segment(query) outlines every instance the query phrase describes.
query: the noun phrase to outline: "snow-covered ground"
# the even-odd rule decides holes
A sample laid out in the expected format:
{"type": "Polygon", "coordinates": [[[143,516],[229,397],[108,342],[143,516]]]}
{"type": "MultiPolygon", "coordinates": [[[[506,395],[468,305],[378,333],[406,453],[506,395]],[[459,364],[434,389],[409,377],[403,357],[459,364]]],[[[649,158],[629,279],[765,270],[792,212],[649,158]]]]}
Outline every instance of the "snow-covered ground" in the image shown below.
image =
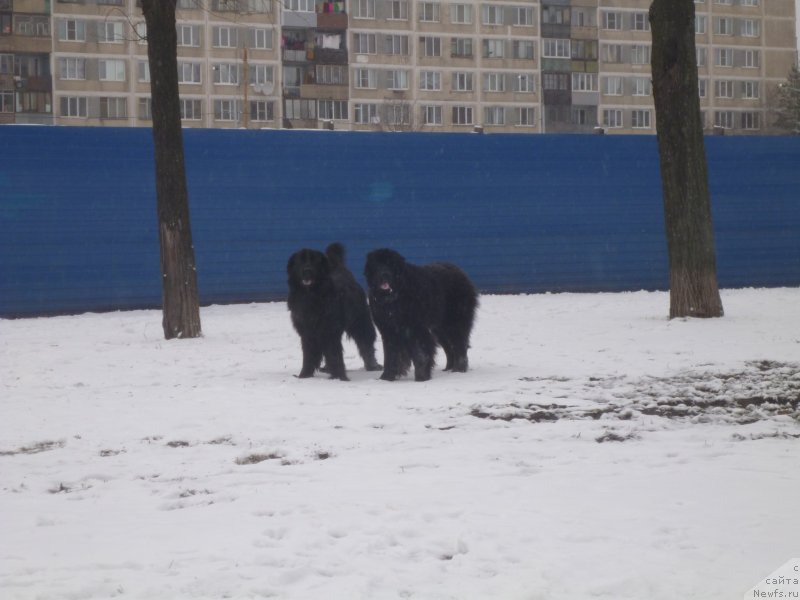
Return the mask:
{"type": "Polygon", "coordinates": [[[350,382],[295,379],[301,363],[299,343],[283,303],[209,307],[202,310],[203,339],[165,342],[158,310],[0,321],[0,599],[87,598],[472,599],[735,599],[800,551],[800,289],[724,290],[724,319],[669,321],[667,293],[482,296],[467,374],[436,373],[430,382],[385,382],[364,371],[351,342],[345,346],[350,382]]]}

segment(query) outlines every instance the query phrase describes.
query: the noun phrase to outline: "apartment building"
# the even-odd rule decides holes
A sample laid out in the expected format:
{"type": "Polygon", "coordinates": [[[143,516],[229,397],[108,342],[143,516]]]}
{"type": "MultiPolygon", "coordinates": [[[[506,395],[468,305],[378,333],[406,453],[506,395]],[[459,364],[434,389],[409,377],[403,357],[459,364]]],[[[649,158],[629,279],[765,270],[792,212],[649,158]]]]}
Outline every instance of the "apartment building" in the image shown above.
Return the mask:
{"type": "MultiPolygon", "coordinates": [[[[655,122],[650,75],[649,0],[178,0],[178,49],[181,108],[185,127],[322,128],[374,131],[465,131],[540,133],[564,132],[655,133],[655,122]]],[[[125,126],[149,126],[151,113],[145,25],[138,0],[0,0],[0,122],[125,126]]],[[[738,134],[772,132],[769,107],[774,89],[786,76],[797,59],[794,0],[695,0],[700,100],[706,128],[738,134]]]]}

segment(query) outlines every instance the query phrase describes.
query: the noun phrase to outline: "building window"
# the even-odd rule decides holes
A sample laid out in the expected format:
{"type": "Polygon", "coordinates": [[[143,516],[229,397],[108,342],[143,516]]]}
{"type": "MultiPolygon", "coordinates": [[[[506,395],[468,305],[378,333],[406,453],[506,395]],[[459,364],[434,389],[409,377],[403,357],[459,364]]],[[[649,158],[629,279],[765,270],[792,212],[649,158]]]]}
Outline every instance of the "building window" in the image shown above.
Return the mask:
{"type": "Polygon", "coordinates": [[[419,86],[420,90],[429,91],[441,91],[441,73],[436,71],[421,71],[419,77],[420,84],[419,86]]]}
{"type": "Polygon", "coordinates": [[[742,99],[754,100],[760,98],[760,85],[758,81],[742,81],[742,99]]]}
{"type": "Polygon", "coordinates": [[[756,50],[744,50],[744,68],[756,68],[760,67],[760,51],[756,50]]]}
{"type": "Polygon", "coordinates": [[[705,67],[707,60],[707,49],[698,47],[696,48],[697,66],[700,67],[705,67]]]}
{"type": "Polygon", "coordinates": [[[618,76],[608,76],[604,78],[603,94],[607,96],[621,96],[623,93],[623,84],[622,77],[618,76]]]}
{"type": "Polygon", "coordinates": [[[483,57],[488,58],[502,58],[505,54],[505,41],[501,39],[483,39],[483,57]]]}
{"type": "Polygon", "coordinates": [[[316,83],[326,85],[347,85],[348,81],[346,67],[342,65],[316,65],[316,83]]]}
{"type": "Polygon", "coordinates": [[[715,98],[733,99],[733,81],[727,80],[718,80],[714,82],[715,94],[715,98]]]}
{"type": "Polygon", "coordinates": [[[568,90],[569,74],[565,73],[543,73],[543,89],[548,90],[557,90],[566,91],[568,90]]]}
{"type": "Polygon", "coordinates": [[[640,31],[649,32],[650,28],[649,17],[647,12],[634,12],[633,15],[632,29],[636,31],[640,31]]]}
{"type": "Polygon", "coordinates": [[[622,111],[618,109],[603,109],[603,125],[608,128],[623,128],[622,111]]]}
{"type": "Polygon", "coordinates": [[[714,123],[715,127],[720,127],[726,129],[732,129],[734,124],[734,113],[731,111],[715,111],[714,116],[714,123]]]}
{"type": "Polygon", "coordinates": [[[570,45],[570,39],[557,39],[545,38],[543,42],[543,57],[548,58],[568,58],[571,56],[570,45]]]}
{"type": "Polygon", "coordinates": [[[137,62],[137,81],[141,83],[150,83],[150,75],[149,62],[145,60],[141,60],[137,62]]]}
{"type": "Polygon", "coordinates": [[[314,100],[296,99],[286,99],[284,103],[284,114],[285,118],[293,120],[312,120],[316,119],[316,103],[314,100]]]}
{"type": "Polygon", "coordinates": [[[705,98],[707,95],[707,80],[705,79],[699,79],[698,82],[698,93],[700,98],[705,98]]]}
{"type": "Polygon", "coordinates": [[[141,45],[147,45],[147,28],[145,22],[139,22],[134,25],[134,35],[138,44],[141,45]]]}
{"type": "Polygon", "coordinates": [[[706,33],[707,23],[707,17],[704,15],[695,15],[695,35],[703,35],[706,33]]]}
{"type": "Polygon", "coordinates": [[[714,52],[715,54],[715,66],[722,67],[733,67],[733,49],[729,48],[716,48],[714,52]]]}
{"type": "Polygon", "coordinates": [[[66,57],[64,58],[59,58],[59,68],[60,78],[63,80],[86,80],[86,61],[84,58],[74,57],[66,57]]]}
{"type": "Polygon", "coordinates": [[[473,17],[472,14],[472,5],[466,4],[450,4],[450,19],[453,24],[472,24],[473,17]]]}
{"type": "Polygon", "coordinates": [[[597,75],[592,73],[572,73],[572,91],[594,92],[598,91],[597,82],[597,75]]]}
{"type": "Polygon", "coordinates": [[[17,14],[14,18],[14,30],[17,35],[37,37],[50,37],[50,32],[49,17],[43,16],[25,15],[17,14]]]}
{"type": "Polygon", "coordinates": [[[423,48],[423,57],[441,57],[441,38],[427,36],[419,38],[423,48]]]}
{"type": "Polygon", "coordinates": [[[126,77],[125,61],[121,60],[101,59],[98,62],[98,72],[100,81],[125,81],[126,77]]]}
{"type": "Polygon", "coordinates": [[[348,120],[348,101],[328,100],[318,100],[318,118],[321,120],[348,120]]]}
{"type": "Polygon", "coordinates": [[[11,113],[15,112],[14,101],[14,92],[10,90],[0,90],[0,113],[11,113]]]}
{"type": "MultiPolygon", "coordinates": [[[[315,4],[314,0],[284,0],[284,6],[286,10],[297,12],[315,12],[315,4]]],[[[372,1],[374,7],[374,0],[370,0],[372,1]]]]}
{"type": "Polygon", "coordinates": [[[356,70],[355,87],[358,89],[377,89],[377,75],[375,70],[371,69],[360,68],[356,70]]]}
{"type": "Polygon", "coordinates": [[[272,65],[258,64],[251,64],[249,67],[249,76],[248,81],[250,85],[261,86],[271,84],[274,82],[274,73],[272,65]]]}
{"type": "Polygon", "coordinates": [[[517,26],[524,26],[528,27],[533,26],[533,9],[529,7],[514,7],[510,9],[511,11],[511,24],[517,26]]]}
{"type": "Polygon", "coordinates": [[[651,96],[651,81],[649,78],[639,77],[635,77],[632,81],[632,96],[651,96]]]}
{"type": "Polygon", "coordinates": [[[274,102],[270,101],[249,101],[249,109],[250,113],[249,116],[250,120],[258,122],[265,122],[274,121],[274,102]]]}
{"type": "Polygon", "coordinates": [[[741,22],[741,35],[745,37],[760,37],[760,22],[756,20],[752,19],[746,19],[741,22]]]}
{"type": "Polygon", "coordinates": [[[354,33],[354,52],[357,54],[376,54],[376,35],[368,33],[354,33]]]}
{"type": "Polygon", "coordinates": [[[651,49],[649,45],[633,45],[631,48],[631,63],[635,65],[650,65],[650,59],[651,49]]]}
{"type": "Polygon", "coordinates": [[[440,4],[437,2],[420,2],[419,7],[419,20],[422,22],[440,22],[440,4]]]}
{"type": "Polygon", "coordinates": [[[406,125],[410,124],[410,117],[411,115],[410,106],[406,104],[389,104],[384,106],[387,124],[392,125],[406,125]]]}
{"type": "Polygon", "coordinates": [[[622,13],[609,11],[604,11],[602,14],[602,25],[603,29],[608,30],[622,30],[622,13]]]}
{"type": "Polygon", "coordinates": [[[759,0],[741,0],[741,4],[742,6],[753,7],[757,7],[759,4],[759,0]]]}
{"type": "Polygon", "coordinates": [[[499,126],[505,125],[506,121],[506,111],[505,107],[499,106],[489,106],[484,108],[484,125],[499,126]]]}
{"type": "Polygon", "coordinates": [[[454,72],[452,75],[452,90],[460,92],[473,92],[473,74],[470,72],[454,72]]]}
{"type": "Polygon", "coordinates": [[[651,114],[649,110],[633,110],[631,114],[631,124],[632,128],[637,129],[647,129],[651,128],[651,114]]]}
{"type": "Polygon", "coordinates": [[[604,62],[609,63],[622,63],[622,45],[618,44],[604,44],[602,47],[602,57],[604,62]]]}
{"type": "Polygon", "coordinates": [[[352,7],[353,17],[357,19],[375,19],[375,0],[353,0],[352,7]]]}
{"type": "Polygon", "coordinates": [[[512,57],[515,59],[521,59],[532,60],[534,57],[534,45],[533,41],[527,40],[512,40],[512,57]]]}
{"type": "Polygon", "coordinates": [[[423,118],[423,124],[428,125],[442,125],[443,121],[442,112],[442,106],[422,106],[423,118]]]}
{"type": "Polygon", "coordinates": [[[596,27],[597,24],[596,13],[595,9],[586,7],[573,6],[571,12],[571,24],[576,27],[596,27]]]}
{"type": "Polygon", "coordinates": [[[138,111],[138,115],[139,119],[146,120],[152,120],[152,99],[149,97],[142,97],[137,100],[138,111]]]}
{"type": "Polygon", "coordinates": [[[573,59],[582,60],[597,60],[598,54],[598,44],[596,40],[571,40],[570,46],[571,48],[571,55],[573,59]]]}
{"type": "Polygon", "coordinates": [[[225,121],[229,122],[234,121],[238,121],[240,113],[238,100],[233,99],[214,99],[214,119],[218,121],[225,121]]]}
{"type": "Polygon", "coordinates": [[[505,78],[505,74],[501,73],[484,73],[484,91],[489,92],[506,92],[505,78]]]}
{"type": "Polygon", "coordinates": [[[482,7],[482,23],[485,25],[503,25],[504,21],[504,7],[502,6],[483,4],[482,7]]]}
{"type": "Polygon", "coordinates": [[[527,107],[518,107],[514,109],[516,125],[530,127],[535,126],[536,122],[535,117],[535,109],[527,107]]]}
{"type": "Polygon", "coordinates": [[[452,124],[457,125],[473,125],[473,108],[468,106],[454,106],[452,109],[452,124]]]}
{"type": "Polygon", "coordinates": [[[71,118],[85,118],[88,116],[87,107],[87,97],[68,96],[60,97],[60,112],[62,117],[71,118]]]}
{"type": "Polygon", "coordinates": [[[116,21],[105,21],[97,24],[97,33],[99,42],[110,43],[121,43],[125,40],[123,30],[123,23],[116,21]]]}
{"type": "Polygon", "coordinates": [[[718,35],[733,35],[733,20],[729,17],[715,17],[714,20],[714,33],[718,35]]]}
{"type": "Polygon", "coordinates": [[[569,16],[569,7],[546,6],[542,6],[542,23],[551,24],[562,24],[569,23],[568,14],[569,16]]]}
{"type": "Polygon", "coordinates": [[[389,14],[388,18],[391,20],[408,20],[408,4],[407,0],[390,0],[389,5],[389,14]]]}
{"type": "Polygon", "coordinates": [[[364,125],[377,124],[381,121],[378,117],[378,109],[377,104],[371,103],[356,103],[354,106],[354,120],[356,124],[364,125]]]}
{"type": "Polygon", "coordinates": [[[178,67],[178,80],[179,84],[202,84],[201,71],[201,63],[185,62],[179,60],[178,67]]]}
{"type": "Polygon", "coordinates": [[[220,63],[212,66],[213,74],[213,81],[215,84],[226,85],[239,85],[239,68],[237,64],[225,63],[220,63]]]}
{"type": "Polygon", "coordinates": [[[184,120],[202,120],[203,117],[202,112],[202,101],[199,99],[180,99],[180,108],[181,118],[184,120]]]}
{"type": "Polygon", "coordinates": [[[235,28],[227,26],[214,26],[212,29],[212,46],[216,48],[237,48],[237,31],[235,28]]]}
{"type": "Polygon", "coordinates": [[[407,56],[410,54],[409,45],[409,39],[407,35],[387,35],[384,42],[385,50],[385,54],[390,55],[398,55],[407,56]]]}
{"type": "Polygon", "coordinates": [[[387,73],[387,89],[392,90],[404,90],[408,89],[408,71],[402,70],[389,70],[387,73]]]}
{"type": "Polygon", "coordinates": [[[127,99],[119,97],[100,97],[100,119],[127,119],[127,99]]]}
{"type": "Polygon", "coordinates": [[[273,31],[269,29],[253,28],[248,30],[250,48],[264,50],[269,50],[273,49],[273,31]]]}
{"type": "Polygon", "coordinates": [[[459,58],[471,58],[473,55],[473,40],[470,38],[451,38],[451,56],[459,58]]]}
{"type": "Polygon", "coordinates": [[[177,26],[178,46],[189,47],[200,47],[200,27],[195,25],[184,25],[178,24],[177,26]]]}
{"type": "Polygon", "coordinates": [[[756,130],[760,129],[760,113],[756,112],[742,112],[741,115],[741,128],[745,130],[756,130]]]}
{"type": "Polygon", "coordinates": [[[535,76],[532,74],[523,73],[512,75],[512,90],[515,92],[531,93],[535,92],[535,76]]]}
{"type": "Polygon", "coordinates": [[[59,41],[67,41],[86,42],[86,23],[81,20],[75,20],[69,19],[67,20],[60,20],[58,24],[59,28],[59,41]]]}

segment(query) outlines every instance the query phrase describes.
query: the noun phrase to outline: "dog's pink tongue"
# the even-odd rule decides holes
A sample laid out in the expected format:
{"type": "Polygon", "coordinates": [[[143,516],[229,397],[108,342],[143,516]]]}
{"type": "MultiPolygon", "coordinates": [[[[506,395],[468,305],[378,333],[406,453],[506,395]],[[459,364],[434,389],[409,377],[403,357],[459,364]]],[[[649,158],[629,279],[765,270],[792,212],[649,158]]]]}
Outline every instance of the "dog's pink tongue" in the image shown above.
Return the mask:
{"type": "Polygon", "coordinates": [[[391,289],[391,287],[389,283],[385,282],[383,282],[380,287],[382,290],[386,291],[390,291],[391,289]]]}

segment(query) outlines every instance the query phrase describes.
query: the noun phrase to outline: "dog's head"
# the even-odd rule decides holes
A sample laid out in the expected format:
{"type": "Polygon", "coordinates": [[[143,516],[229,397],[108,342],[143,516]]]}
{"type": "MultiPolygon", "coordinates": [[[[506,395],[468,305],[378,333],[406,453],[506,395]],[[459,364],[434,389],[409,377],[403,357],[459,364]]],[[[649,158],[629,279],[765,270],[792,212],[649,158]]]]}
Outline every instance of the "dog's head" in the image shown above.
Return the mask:
{"type": "Polygon", "coordinates": [[[317,288],[330,277],[330,265],[328,259],[323,253],[316,250],[308,249],[302,249],[291,255],[287,265],[287,272],[289,280],[289,285],[297,289],[313,290],[317,288]]]}
{"type": "Polygon", "coordinates": [[[370,291],[370,295],[378,300],[393,301],[402,288],[406,265],[404,257],[392,249],[378,249],[368,253],[364,272],[370,291]]]}

